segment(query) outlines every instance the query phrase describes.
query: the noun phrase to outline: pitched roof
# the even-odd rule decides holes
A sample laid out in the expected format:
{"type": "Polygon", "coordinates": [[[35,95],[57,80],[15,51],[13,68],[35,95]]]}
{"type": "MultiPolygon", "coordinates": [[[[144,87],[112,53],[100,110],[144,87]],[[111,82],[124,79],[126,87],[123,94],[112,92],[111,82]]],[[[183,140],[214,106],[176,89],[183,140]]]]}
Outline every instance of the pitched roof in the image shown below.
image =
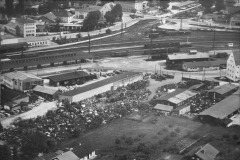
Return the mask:
{"type": "Polygon", "coordinates": [[[31,23],[35,23],[35,21],[29,18],[19,17],[21,18],[17,18],[16,20],[17,22],[22,24],[31,23]]]}
{"type": "Polygon", "coordinates": [[[215,92],[220,94],[223,95],[237,88],[238,88],[238,86],[233,84],[224,84],[224,85],[217,87],[209,91],[210,92],[215,92]]]}
{"type": "Polygon", "coordinates": [[[75,155],[72,151],[69,151],[62,153],[59,155],[51,159],[54,160],[79,160],[79,157],[75,155]]]}
{"type": "Polygon", "coordinates": [[[16,28],[17,24],[12,22],[10,22],[5,25],[6,26],[12,28],[16,28]]]}
{"type": "Polygon", "coordinates": [[[165,95],[156,99],[157,100],[166,100],[175,104],[177,104],[196,95],[197,93],[194,92],[189,90],[183,89],[176,89],[175,91],[165,95]]]}
{"type": "Polygon", "coordinates": [[[51,95],[53,95],[58,91],[56,90],[55,90],[48,88],[38,85],[37,86],[33,88],[33,91],[39,92],[51,95]]]}
{"type": "Polygon", "coordinates": [[[50,12],[46,14],[41,17],[44,17],[52,21],[53,22],[55,22],[57,17],[51,12],[50,12]]]}
{"type": "Polygon", "coordinates": [[[48,77],[50,79],[55,82],[57,82],[69,80],[80,78],[88,77],[89,75],[89,74],[83,71],[75,71],[77,72],[73,72],[62,74],[57,75],[48,77]]]}
{"type": "Polygon", "coordinates": [[[203,160],[214,160],[216,156],[219,152],[218,150],[211,145],[209,144],[207,144],[203,147],[196,153],[194,154],[196,155],[203,160]]]}
{"type": "Polygon", "coordinates": [[[236,51],[235,49],[233,52],[233,54],[236,66],[240,65],[240,50],[236,51]]]}
{"type": "Polygon", "coordinates": [[[25,80],[28,79],[37,79],[42,80],[42,79],[34,75],[20,71],[16,71],[12,72],[6,73],[3,75],[6,76],[11,79],[25,80]]]}
{"type": "Polygon", "coordinates": [[[37,157],[32,160],[53,160],[51,159],[55,157],[60,154],[56,153],[47,153],[49,154],[45,154],[42,156],[37,157]]]}
{"type": "Polygon", "coordinates": [[[201,115],[207,115],[215,118],[222,119],[226,118],[227,116],[231,114],[235,111],[240,108],[239,105],[240,101],[238,100],[240,99],[239,96],[240,96],[239,91],[238,91],[216,104],[200,113],[198,114],[201,115]]]}
{"type": "Polygon", "coordinates": [[[166,111],[171,112],[173,110],[173,106],[166,105],[162,104],[157,104],[154,108],[154,109],[166,111]]]}
{"type": "Polygon", "coordinates": [[[196,59],[205,58],[209,58],[209,55],[206,53],[201,53],[199,52],[195,54],[182,53],[178,54],[174,53],[176,54],[169,54],[168,57],[169,60],[177,60],[192,59],[196,59]]]}
{"type": "Polygon", "coordinates": [[[126,78],[136,75],[141,74],[138,72],[124,72],[124,73],[108,78],[91,84],[81,87],[77,89],[66,92],[65,92],[61,95],[68,96],[72,96],[88,91],[101,87],[108,84],[113,83],[126,78]]]}
{"type": "Polygon", "coordinates": [[[192,62],[188,62],[184,63],[188,68],[203,67],[204,67],[219,66],[223,64],[226,64],[227,63],[226,59],[225,61],[204,61],[192,62]]]}
{"type": "Polygon", "coordinates": [[[52,15],[53,14],[57,17],[70,17],[71,15],[72,14],[65,10],[54,10],[56,11],[52,11],[52,15]]]}

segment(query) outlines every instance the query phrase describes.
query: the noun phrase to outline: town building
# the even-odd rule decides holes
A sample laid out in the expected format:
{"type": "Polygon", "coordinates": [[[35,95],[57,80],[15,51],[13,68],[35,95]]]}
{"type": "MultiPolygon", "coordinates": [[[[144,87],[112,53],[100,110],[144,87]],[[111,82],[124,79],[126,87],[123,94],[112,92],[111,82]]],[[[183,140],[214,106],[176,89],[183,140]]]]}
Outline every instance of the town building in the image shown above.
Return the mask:
{"type": "Polygon", "coordinates": [[[132,12],[134,8],[135,9],[138,11],[141,11],[146,9],[149,8],[149,4],[148,1],[140,0],[115,0],[114,3],[116,4],[120,4],[122,6],[123,12],[132,12]]]}
{"type": "Polygon", "coordinates": [[[173,109],[173,106],[166,105],[162,104],[158,104],[154,107],[154,111],[155,109],[156,111],[162,113],[160,114],[169,115],[173,109]]]}
{"type": "Polygon", "coordinates": [[[184,114],[190,111],[190,106],[189,102],[193,99],[196,98],[197,94],[196,92],[190,90],[184,89],[176,89],[176,90],[172,92],[158,98],[153,101],[153,104],[163,104],[169,106],[173,106],[173,109],[176,111],[172,113],[175,114],[179,115],[184,114]],[[182,108],[179,108],[180,107],[182,108]],[[178,110],[175,110],[176,109],[178,110]]]}
{"type": "Polygon", "coordinates": [[[218,61],[203,61],[193,62],[189,62],[183,63],[182,68],[185,71],[191,72],[200,71],[214,70],[218,70],[222,68],[225,68],[226,66],[226,62],[227,64],[226,60],[220,60],[218,61]]]}
{"type": "Polygon", "coordinates": [[[62,93],[58,90],[56,90],[42,86],[38,85],[33,88],[33,93],[46,99],[49,100],[57,99],[59,94],[62,93]]]}
{"type": "Polygon", "coordinates": [[[237,85],[231,84],[227,84],[214,88],[213,89],[208,91],[208,97],[211,99],[223,99],[235,92],[237,90],[238,90],[239,87],[237,85]]]}
{"type": "Polygon", "coordinates": [[[3,75],[3,84],[9,88],[12,89],[20,91],[30,90],[35,85],[43,85],[43,80],[40,78],[34,75],[20,71],[16,71],[12,72],[6,73],[3,75]]]}
{"type": "Polygon", "coordinates": [[[60,86],[58,85],[62,86],[69,85],[82,84],[87,81],[91,79],[91,77],[87,72],[81,71],[76,71],[74,72],[66,73],[52,76],[48,77],[49,81],[49,85],[54,86],[60,86]]]}
{"type": "Polygon", "coordinates": [[[33,20],[29,18],[21,17],[20,18],[14,19],[12,19],[9,23],[4,26],[5,30],[6,31],[14,35],[22,37],[27,37],[36,36],[36,22],[33,20]]]}
{"type": "Polygon", "coordinates": [[[57,19],[57,15],[56,17],[52,12],[48,12],[50,13],[47,13],[38,18],[38,20],[40,20],[46,24],[47,25],[49,25],[55,23],[57,19]]]}
{"type": "Polygon", "coordinates": [[[209,60],[209,55],[206,53],[204,53],[198,52],[194,50],[190,50],[189,53],[182,53],[178,54],[176,53],[167,55],[166,63],[168,67],[179,65],[182,67],[182,64],[185,62],[207,61],[209,60]]]}
{"type": "Polygon", "coordinates": [[[240,51],[233,51],[230,55],[227,61],[227,65],[226,76],[227,78],[233,81],[239,81],[240,79],[240,51]]]}
{"type": "Polygon", "coordinates": [[[59,95],[59,100],[63,101],[67,100],[70,102],[76,102],[85,99],[89,98],[95,95],[100,94],[107,91],[116,89],[118,87],[126,85],[143,79],[143,77],[142,73],[134,72],[124,72],[124,73],[105,79],[82,87],[76,88],[78,89],[68,91],[63,93],[64,94],[59,95]]]}
{"type": "Polygon", "coordinates": [[[73,19],[71,18],[73,18],[71,13],[66,10],[54,10],[56,11],[52,11],[52,14],[56,16],[56,17],[60,19],[60,22],[65,23],[71,23],[73,19]]]}
{"type": "Polygon", "coordinates": [[[229,118],[236,114],[240,112],[239,102],[240,102],[239,94],[239,90],[237,91],[228,97],[217,103],[209,108],[198,114],[199,119],[205,122],[209,123],[218,124],[226,126],[227,125],[231,122],[229,118]]]}

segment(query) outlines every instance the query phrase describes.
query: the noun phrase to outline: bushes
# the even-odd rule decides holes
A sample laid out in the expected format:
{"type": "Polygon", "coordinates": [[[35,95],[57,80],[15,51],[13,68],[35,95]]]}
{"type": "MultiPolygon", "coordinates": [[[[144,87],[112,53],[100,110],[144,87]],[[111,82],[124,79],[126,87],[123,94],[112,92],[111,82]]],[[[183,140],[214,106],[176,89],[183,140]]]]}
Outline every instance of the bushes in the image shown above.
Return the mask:
{"type": "Polygon", "coordinates": [[[117,138],[115,141],[115,145],[116,143],[117,145],[121,143],[121,140],[117,138]]]}
{"type": "Polygon", "coordinates": [[[176,133],[180,133],[181,129],[180,131],[180,128],[177,127],[175,130],[176,133]]]}
{"type": "Polygon", "coordinates": [[[125,143],[129,145],[131,145],[135,142],[134,141],[132,137],[129,137],[125,139],[125,143]]]}
{"type": "Polygon", "coordinates": [[[112,31],[109,29],[107,29],[106,32],[106,34],[111,34],[112,31]]]}

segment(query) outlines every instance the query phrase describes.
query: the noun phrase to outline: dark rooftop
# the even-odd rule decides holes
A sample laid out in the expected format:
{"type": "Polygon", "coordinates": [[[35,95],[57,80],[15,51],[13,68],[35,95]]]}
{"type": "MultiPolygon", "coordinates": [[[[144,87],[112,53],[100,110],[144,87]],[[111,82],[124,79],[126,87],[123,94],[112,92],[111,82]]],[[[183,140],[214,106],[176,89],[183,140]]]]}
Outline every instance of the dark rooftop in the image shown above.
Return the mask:
{"type": "Polygon", "coordinates": [[[19,23],[25,24],[28,23],[35,23],[35,21],[31,19],[22,17],[19,18],[15,20],[19,23]]]}
{"type": "Polygon", "coordinates": [[[209,91],[210,92],[215,92],[220,94],[223,95],[233,90],[238,88],[239,87],[233,84],[226,84],[221,86],[220,86],[209,91]]]}
{"type": "Polygon", "coordinates": [[[114,76],[110,78],[105,79],[91,84],[81,87],[77,89],[66,92],[61,95],[68,96],[73,96],[87,91],[95,89],[108,84],[113,83],[131,76],[139,74],[139,72],[125,72],[119,75],[114,76]]]}
{"type": "Polygon", "coordinates": [[[89,75],[89,74],[83,71],[77,71],[75,72],[74,72],[62,74],[57,75],[48,77],[48,79],[49,79],[55,82],[59,82],[69,80],[80,78],[88,77],[89,75]]]}

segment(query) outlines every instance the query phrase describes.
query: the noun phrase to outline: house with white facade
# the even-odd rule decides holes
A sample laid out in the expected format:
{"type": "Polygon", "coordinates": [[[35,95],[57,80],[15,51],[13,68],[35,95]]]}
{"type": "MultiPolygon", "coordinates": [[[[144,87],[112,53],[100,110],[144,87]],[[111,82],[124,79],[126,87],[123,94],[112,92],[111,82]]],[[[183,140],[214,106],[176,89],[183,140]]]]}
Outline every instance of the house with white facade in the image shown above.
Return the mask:
{"type": "Polygon", "coordinates": [[[22,91],[29,90],[35,85],[43,85],[43,79],[40,78],[34,75],[19,71],[15,71],[13,72],[5,73],[3,76],[3,80],[2,84],[3,84],[7,87],[11,89],[22,91]]]}
{"type": "Polygon", "coordinates": [[[133,9],[136,9],[137,11],[141,11],[145,9],[149,8],[149,4],[148,1],[140,0],[115,0],[115,2],[114,0],[115,4],[120,4],[122,6],[123,12],[132,12],[133,9]]]}
{"type": "Polygon", "coordinates": [[[56,11],[52,11],[52,14],[56,16],[56,17],[60,19],[60,22],[65,23],[71,23],[73,19],[72,14],[66,10],[54,10],[56,11]]]}
{"type": "Polygon", "coordinates": [[[36,36],[36,22],[33,20],[29,18],[21,17],[20,18],[14,19],[12,19],[9,23],[4,26],[5,30],[5,31],[9,32],[14,35],[16,35],[22,37],[29,37],[36,36]]]}
{"type": "Polygon", "coordinates": [[[237,51],[233,51],[230,55],[227,61],[227,64],[226,77],[233,81],[237,81],[240,80],[240,52],[239,50],[237,51]]]}

